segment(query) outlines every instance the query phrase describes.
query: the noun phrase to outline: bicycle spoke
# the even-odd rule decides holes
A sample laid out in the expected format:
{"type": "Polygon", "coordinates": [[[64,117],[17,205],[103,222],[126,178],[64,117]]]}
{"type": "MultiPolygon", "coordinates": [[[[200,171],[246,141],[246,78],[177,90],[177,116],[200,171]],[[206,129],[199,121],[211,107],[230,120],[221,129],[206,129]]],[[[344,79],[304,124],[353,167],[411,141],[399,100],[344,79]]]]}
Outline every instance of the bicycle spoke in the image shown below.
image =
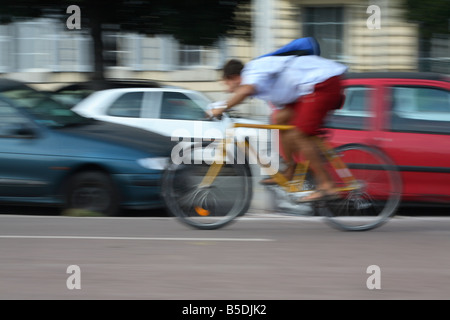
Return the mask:
{"type": "MultiPolygon", "coordinates": [[[[245,213],[250,205],[252,186],[247,169],[242,165],[228,164],[220,167],[218,171],[213,174],[217,175],[206,185],[201,184],[211,165],[204,163],[200,164],[184,165],[174,165],[167,171],[163,180],[164,198],[170,213],[176,217],[182,222],[196,228],[203,229],[214,229],[225,226],[238,216],[245,213]]],[[[193,150],[198,154],[202,150],[193,150]]]]}
{"type": "MultiPolygon", "coordinates": [[[[321,215],[326,216],[331,225],[340,229],[347,230],[367,230],[372,229],[382,224],[390,217],[394,214],[400,200],[400,189],[401,185],[399,175],[391,161],[381,152],[368,146],[353,144],[337,148],[337,152],[357,182],[358,188],[351,190],[344,194],[342,198],[334,201],[324,202],[317,204],[317,208],[321,215]]],[[[339,179],[338,175],[334,175],[335,179],[339,179]]]]}

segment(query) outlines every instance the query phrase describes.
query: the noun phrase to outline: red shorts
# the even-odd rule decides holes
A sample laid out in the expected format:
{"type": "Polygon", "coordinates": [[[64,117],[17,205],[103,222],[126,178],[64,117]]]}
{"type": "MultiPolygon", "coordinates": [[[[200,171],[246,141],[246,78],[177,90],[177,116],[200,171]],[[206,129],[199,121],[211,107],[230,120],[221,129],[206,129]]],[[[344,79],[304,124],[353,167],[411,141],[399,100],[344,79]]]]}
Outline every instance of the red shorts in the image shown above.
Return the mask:
{"type": "Polygon", "coordinates": [[[317,135],[322,127],[325,118],[330,110],[336,109],[342,102],[343,94],[343,90],[340,76],[334,76],[323,82],[315,85],[314,91],[310,94],[301,97],[295,102],[285,106],[294,109],[294,115],[291,121],[291,124],[295,125],[300,131],[308,135],[317,135]]]}

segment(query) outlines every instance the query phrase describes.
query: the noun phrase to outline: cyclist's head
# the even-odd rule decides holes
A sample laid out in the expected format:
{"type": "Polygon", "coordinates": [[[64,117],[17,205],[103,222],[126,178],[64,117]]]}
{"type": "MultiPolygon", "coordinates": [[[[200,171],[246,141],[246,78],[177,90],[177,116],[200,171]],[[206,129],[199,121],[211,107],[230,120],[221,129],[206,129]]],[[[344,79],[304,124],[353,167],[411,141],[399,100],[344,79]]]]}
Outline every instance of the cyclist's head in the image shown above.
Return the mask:
{"type": "Polygon", "coordinates": [[[235,59],[231,59],[224,65],[223,70],[223,79],[227,87],[229,92],[232,92],[240,85],[241,81],[241,73],[244,67],[244,64],[239,60],[235,59]]]}
{"type": "Polygon", "coordinates": [[[223,80],[231,78],[235,76],[240,76],[242,71],[244,67],[243,63],[239,60],[235,59],[232,59],[227,62],[226,63],[223,68],[223,80]]]}

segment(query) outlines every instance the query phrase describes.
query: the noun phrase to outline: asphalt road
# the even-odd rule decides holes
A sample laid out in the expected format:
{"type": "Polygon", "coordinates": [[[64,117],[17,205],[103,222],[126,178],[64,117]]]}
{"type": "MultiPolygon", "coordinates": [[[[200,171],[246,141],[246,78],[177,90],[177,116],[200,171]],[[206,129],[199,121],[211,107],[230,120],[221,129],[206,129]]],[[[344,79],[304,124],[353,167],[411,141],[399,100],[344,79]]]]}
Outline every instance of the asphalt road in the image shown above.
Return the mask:
{"type": "Polygon", "coordinates": [[[0,300],[55,299],[69,300],[86,299],[207,300],[308,300],[337,299],[368,300],[391,299],[450,299],[450,217],[396,217],[377,229],[364,232],[343,232],[331,228],[318,217],[302,217],[265,213],[253,213],[220,230],[204,231],[191,229],[170,218],[160,217],[138,217],[124,218],[6,215],[0,215],[0,300]]]}

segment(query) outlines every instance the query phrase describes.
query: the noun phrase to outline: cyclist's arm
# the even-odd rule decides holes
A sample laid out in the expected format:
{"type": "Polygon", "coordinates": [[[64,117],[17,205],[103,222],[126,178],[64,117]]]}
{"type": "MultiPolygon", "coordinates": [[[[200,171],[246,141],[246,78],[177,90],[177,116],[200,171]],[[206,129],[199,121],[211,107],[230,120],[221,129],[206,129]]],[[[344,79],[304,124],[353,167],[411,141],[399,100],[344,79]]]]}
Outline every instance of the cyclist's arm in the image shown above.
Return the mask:
{"type": "Polygon", "coordinates": [[[248,97],[254,95],[256,91],[254,86],[252,85],[241,85],[235,90],[234,94],[227,102],[227,104],[226,109],[230,109],[236,105],[240,104],[242,102],[248,97]]]}
{"type": "Polygon", "coordinates": [[[219,116],[224,112],[230,110],[230,109],[244,101],[247,97],[254,95],[256,91],[254,86],[252,85],[240,85],[234,92],[233,96],[226,102],[226,106],[222,108],[214,109],[212,111],[214,116],[219,116]]]}

